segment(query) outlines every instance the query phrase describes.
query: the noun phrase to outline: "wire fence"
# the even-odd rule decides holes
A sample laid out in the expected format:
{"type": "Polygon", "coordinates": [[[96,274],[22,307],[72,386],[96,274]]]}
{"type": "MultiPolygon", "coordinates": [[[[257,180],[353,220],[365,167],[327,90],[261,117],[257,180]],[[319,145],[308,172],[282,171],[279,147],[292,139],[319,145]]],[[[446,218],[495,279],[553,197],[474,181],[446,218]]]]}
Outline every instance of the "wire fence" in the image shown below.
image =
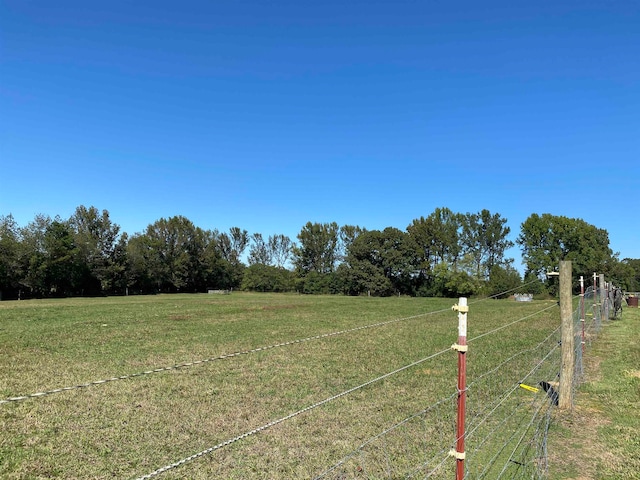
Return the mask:
{"type": "MultiPolygon", "coordinates": [[[[465,466],[465,477],[474,479],[525,478],[543,479],[548,475],[547,436],[557,398],[555,388],[560,375],[560,326],[549,331],[536,326],[535,318],[558,308],[555,302],[529,314],[514,319],[469,339],[469,355],[467,415],[465,466]],[[492,352],[490,365],[485,361],[475,361],[487,356],[487,352],[492,352]]],[[[460,392],[452,389],[439,398],[435,398],[422,408],[407,414],[401,419],[385,425],[317,472],[312,478],[340,480],[367,478],[375,479],[418,478],[451,478],[454,461],[451,454],[456,442],[456,399],[460,392]]],[[[445,364],[454,362],[450,348],[444,346],[441,350],[303,407],[206,448],[169,463],[141,476],[136,480],[149,479],[187,464],[320,408],[418,367],[433,371],[446,370],[445,364]]],[[[0,399],[0,404],[14,403],[64,392],[213,362],[349,334],[437,314],[444,314],[447,309],[425,313],[287,341],[203,359],[31,394],[0,399]]],[[[575,337],[575,389],[584,379],[584,351],[597,335],[606,316],[605,308],[599,303],[600,291],[591,288],[575,299],[573,318],[575,337]]],[[[470,320],[473,324],[473,307],[478,301],[471,303],[470,320]]]]}
{"type": "MultiPolygon", "coordinates": [[[[466,464],[465,478],[488,479],[510,478],[543,479],[548,476],[547,438],[553,410],[557,405],[557,384],[560,374],[560,325],[538,344],[513,353],[490,370],[468,375],[474,380],[467,387],[469,398],[467,405],[466,464]],[[545,391],[543,384],[550,385],[550,390],[545,391]],[[504,380],[511,378],[513,383],[504,380]]],[[[451,468],[446,468],[455,440],[454,422],[452,418],[454,394],[386,429],[365,442],[352,452],[320,474],[315,479],[337,479],[360,478],[366,473],[365,478],[451,478],[451,468]]],[[[597,302],[599,291],[590,288],[581,296],[573,315],[575,340],[575,374],[573,388],[577,389],[584,377],[583,355],[585,348],[596,336],[602,325],[602,310],[597,302]]],[[[556,306],[552,306],[471,339],[474,350],[482,349],[479,341],[556,306]]]]}

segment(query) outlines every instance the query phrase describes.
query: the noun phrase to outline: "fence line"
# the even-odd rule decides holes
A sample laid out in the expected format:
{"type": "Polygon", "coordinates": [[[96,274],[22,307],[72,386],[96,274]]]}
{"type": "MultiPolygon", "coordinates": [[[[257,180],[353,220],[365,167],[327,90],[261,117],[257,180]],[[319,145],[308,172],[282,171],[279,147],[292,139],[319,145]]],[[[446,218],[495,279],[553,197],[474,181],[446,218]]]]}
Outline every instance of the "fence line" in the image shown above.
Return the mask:
{"type": "MultiPolygon", "coordinates": [[[[498,403],[491,410],[483,420],[477,424],[474,428],[467,431],[467,436],[472,436],[475,431],[503,404],[504,404],[509,397],[516,391],[520,388],[520,384],[518,383],[509,390],[501,397],[499,397],[498,403]]],[[[530,370],[530,372],[522,378],[522,382],[523,382],[532,376],[553,353],[558,349],[559,345],[557,343],[534,368],[530,370]]],[[[478,417],[479,415],[475,416],[478,417]]]]}
{"type": "Polygon", "coordinates": [[[473,341],[479,340],[479,339],[497,332],[501,330],[505,329],[527,319],[531,318],[541,313],[546,311],[557,307],[556,302],[550,306],[538,311],[519,319],[507,324],[501,326],[470,339],[468,342],[469,343],[473,341]]]}
{"type": "Polygon", "coordinates": [[[477,383],[484,378],[494,373],[502,367],[513,360],[517,357],[522,355],[525,353],[533,351],[539,348],[550,339],[560,331],[560,326],[544,339],[537,345],[531,348],[519,351],[501,363],[493,369],[481,375],[475,379],[472,383],[468,385],[468,388],[471,388],[477,383]]]}
{"type": "Polygon", "coordinates": [[[138,478],[135,480],[147,480],[164,472],[207,454],[265,430],[276,425],[345,396],[403,371],[448,352],[450,349],[445,349],[431,355],[422,359],[375,378],[357,386],[332,396],[308,406],[279,419],[272,421],[257,428],[190,456],[182,460],[160,468],[149,474],[138,478]]]}
{"type": "Polygon", "coordinates": [[[341,466],[348,460],[358,454],[362,449],[376,440],[415,419],[429,412],[435,408],[445,403],[445,402],[453,400],[457,396],[457,392],[440,400],[419,412],[409,416],[397,423],[368,439],[352,452],[344,457],[338,462],[318,475],[314,477],[314,480],[319,480],[341,466]]]}
{"type": "MultiPolygon", "coordinates": [[[[519,384],[515,384],[498,398],[497,403],[490,404],[472,418],[465,436],[469,440],[480,439],[479,443],[469,451],[469,457],[475,456],[501,431],[507,429],[513,433],[505,440],[501,437],[499,447],[477,478],[502,478],[513,466],[521,476],[529,475],[544,478],[547,469],[546,454],[547,435],[554,403],[542,395],[535,396],[529,406],[535,409],[527,421],[527,415],[521,415],[529,404],[520,401],[513,408],[507,402],[519,388],[519,384]],[[482,436],[478,436],[481,427],[489,421],[501,407],[508,408],[507,415],[482,436]]],[[[324,400],[251,431],[155,471],[137,480],[147,479],[202,456],[315,408],[445,353],[447,349],[383,375],[361,385],[324,400]]],[[[364,449],[420,418],[426,422],[425,415],[456,397],[457,392],[432,404],[428,407],[394,424],[360,444],[356,449],[314,478],[323,479],[335,472],[349,461],[360,455],[362,465],[366,465],[364,449]]],[[[542,368],[559,349],[559,341],[555,340],[559,331],[559,326],[535,346],[515,353],[494,368],[480,375],[466,389],[475,389],[481,381],[492,376],[495,372],[527,353],[537,351],[550,342],[554,343],[550,350],[520,379],[523,383],[537,373],[542,373],[542,368]]],[[[441,475],[443,467],[451,457],[447,454],[454,444],[455,440],[407,473],[406,479],[419,475],[428,478],[441,475]]],[[[472,342],[496,333],[558,306],[554,304],[472,338],[468,342],[472,342]]],[[[585,332],[599,329],[599,315],[594,306],[593,320],[586,325],[585,332]]],[[[554,371],[560,371],[557,358],[547,373],[551,379],[554,371]]],[[[386,470],[387,478],[392,476],[393,466],[387,465],[386,470]]],[[[384,444],[384,457],[390,462],[388,447],[384,444]]],[[[580,295],[582,305],[589,294],[580,295]]],[[[578,352],[582,350],[581,342],[576,342],[578,352]]],[[[345,478],[341,472],[337,478],[345,478]]]]}
{"type": "MultiPolygon", "coordinates": [[[[160,468],[146,475],[137,478],[136,480],[147,480],[165,472],[201,457],[272,427],[359,390],[408,369],[449,352],[452,349],[448,348],[411,363],[345,391],[315,403],[281,418],[267,423],[261,426],[180,460],[160,468]]],[[[523,321],[557,306],[555,303],[553,306],[544,308],[535,313],[526,316],[473,338],[469,341],[476,340],[523,321]]],[[[387,431],[391,432],[401,425],[406,424],[409,419],[417,417],[421,414],[414,414],[387,431]]],[[[356,449],[353,454],[343,458],[341,464],[362,450],[356,449]]],[[[385,435],[379,434],[363,444],[368,445],[376,438],[380,438],[385,435]]],[[[424,411],[429,411],[436,405],[440,405],[443,401],[438,401],[424,411]]],[[[433,313],[441,313],[450,309],[444,309],[433,313]]],[[[339,465],[335,465],[326,472],[331,471],[339,465]]],[[[415,318],[421,315],[407,318],[415,318]]],[[[386,324],[392,322],[381,322],[386,324]]],[[[362,329],[362,326],[355,329],[362,329]]]]}
{"type": "MultiPolygon", "coordinates": [[[[502,395],[499,400],[491,410],[474,428],[467,432],[467,438],[473,438],[481,426],[488,422],[501,406],[507,408],[507,416],[486,434],[478,447],[474,449],[472,455],[476,455],[482,446],[502,428],[512,431],[512,435],[505,440],[499,438],[498,449],[478,478],[482,478],[486,475],[490,475],[490,478],[500,478],[508,466],[513,465],[521,468],[526,462],[514,460],[515,454],[522,444],[522,442],[530,428],[534,423],[541,408],[545,406],[550,410],[554,403],[548,399],[539,396],[532,399],[532,404],[539,404],[530,421],[526,423],[526,415],[520,416],[514,425],[508,421],[521,409],[527,407],[527,403],[516,400],[516,405],[510,408],[506,403],[518,389],[520,385],[516,385],[502,395]],[[523,427],[524,430],[513,448],[512,452],[504,459],[504,465],[500,472],[496,472],[491,469],[523,427]]],[[[545,363],[559,350],[560,345],[556,343],[551,349],[521,380],[526,381],[542,368],[545,363]]]]}
{"type": "MultiPolygon", "coordinates": [[[[471,419],[470,425],[473,429],[467,430],[466,437],[470,442],[471,448],[466,455],[467,459],[477,454],[478,450],[491,440],[495,442],[492,438],[502,428],[513,430],[515,425],[511,419],[518,413],[522,413],[522,408],[527,405],[523,402],[514,409],[510,405],[504,405],[519,387],[519,381],[525,381],[543,366],[551,356],[557,353],[559,346],[557,339],[560,327],[557,327],[534,347],[524,349],[512,355],[498,366],[484,373],[475,379],[473,383],[468,386],[469,394],[474,398],[474,392],[482,381],[526,353],[544,349],[549,345],[549,350],[545,352],[538,361],[512,383],[513,387],[505,394],[499,397],[498,401],[483,405],[484,408],[471,419]],[[489,421],[501,407],[507,408],[507,416],[503,419],[499,420],[497,425],[489,425],[490,432],[484,432],[482,436],[478,435],[480,428],[489,421]],[[472,445],[476,440],[480,445],[472,445]]],[[[365,448],[370,448],[371,443],[389,434],[394,434],[396,429],[402,427],[410,430],[406,424],[417,416],[426,416],[425,412],[431,412],[436,406],[440,406],[447,401],[457,397],[457,392],[452,395],[415,414],[372,437],[346,456],[314,478],[318,480],[328,478],[335,479],[350,478],[348,474],[349,470],[345,466],[346,462],[366,455],[365,448]],[[337,471],[340,466],[343,470],[337,471]]],[[[440,446],[446,445],[446,448],[442,448],[410,471],[404,478],[411,478],[418,475],[424,478],[442,477],[447,478],[442,468],[451,458],[448,452],[454,447],[457,440],[454,433],[449,439],[442,442],[440,446]]],[[[521,432],[522,426],[528,426],[531,422],[525,414],[525,418],[519,419],[519,425],[514,436],[521,432]]],[[[404,473],[395,471],[395,475],[383,472],[379,475],[383,478],[399,478],[404,473]]],[[[364,465],[361,457],[359,464],[355,465],[356,472],[360,472],[364,465]]],[[[508,324],[514,325],[523,320],[532,317],[528,315],[508,324]]],[[[500,444],[504,449],[509,446],[508,442],[504,443],[499,439],[500,444]]],[[[488,332],[473,338],[476,340],[489,334],[488,332]]],[[[449,411],[441,412],[441,416],[451,415],[449,411]]],[[[438,418],[430,417],[432,423],[437,422],[438,418]]],[[[497,474],[497,471],[492,471],[489,465],[490,475],[497,474]]],[[[415,437],[424,436],[424,432],[419,432],[415,437]]],[[[502,331],[501,327],[490,332],[502,331]]],[[[538,398],[537,401],[545,402],[547,400],[538,398]]],[[[537,313],[547,311],[547,307],[537,313]]],[[[551,308],[558,307],[555,303],[551,308]]],[[[454,410],[453,405],[449,410],[454,410]]]]}

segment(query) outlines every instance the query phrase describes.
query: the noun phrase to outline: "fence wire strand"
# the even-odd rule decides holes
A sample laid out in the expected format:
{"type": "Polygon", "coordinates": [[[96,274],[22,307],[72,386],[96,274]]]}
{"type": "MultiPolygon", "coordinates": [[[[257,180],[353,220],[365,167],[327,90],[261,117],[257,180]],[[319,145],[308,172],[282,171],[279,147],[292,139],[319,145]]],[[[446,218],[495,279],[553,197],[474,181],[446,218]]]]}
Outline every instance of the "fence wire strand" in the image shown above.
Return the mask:
{"type": "Polygon", "coordinates": [[[160,468],[146,475],[137,478],[136,480],[146,480],[154,477],[162,473],[220,449],[241,440],[254,435],[267,429],[312,410],[378,382],[448,352],[449,348],[435,353],[429,356],[404,366],[368,381],[362,384],[337,394],[315,403],[281,418],[267,423],[261,426],[213,446],[176,462],[160,468]]]}
{"type": "MultiPolygon", "coordinates": [[[[417,476],[424,478],[447,478],[448,470],[442,468],[451,457],[447,454],[455,444],[455,401],[435,413],[435,409],[447,401],[453,401],[458,395],[457,390],[452,396],[435,403],[430,407],[384,430],[370,438],[329,468],[313,478],[316,480],[357,478],[361,475],[370,476],[367,478],[413,478],[417,476]],[[388,466],[389,453],[386,440],[387,436],[396,434],[399,429],[409,429],[410,420],[422,415],[428,421],[435,425],[441,423],[443,417],[448,417],[451,423],[449,437],[439,438],[426,448],[421,460],[403,471],[401,467],[388,466]],[[377,463],[369,455],[374,442],[378,442],[380,453],[384,458],[377,463]],[[363,456],[367,456],[367,466],[361,464],[363,456]],[[429,456],[428,451],[435,452],[429,456]],[[441,448],[434,448],[439,444],[441,448]],[[442,445],[447,445],[443,450],[442,445]],[[433,415],[427,416],[427,412],[433,415]]],[[[499,397],[497,402],[485,402],[481,404],[482,410],[471,419],[471,427],[479,428],[478,422],[483,415],[490,417],[519,387],[519,382],[524,381],[539,369],[558,348],[559,326],[547,335],[536,345],[519,351],[511,355],[496,367],[478,376],[467,387],[468,394],[473,396],[475,391],[485,379],[490,378],[501,369],[506,369],[517,359],[528,354],[541,352],[538,359],[524,371],[510,384],[511,388],[504,396],[499,397]],[[487,414],[487,409],[493,410],[487,414]]],[[[558,306],[554,304],[473,338],[473,340],[478,340],[540,314],[558,306]]],[[[425,442],[425,432],[413,432],[419,434],[412,440],[414,443],[425,442]]],[[[495,398],[497,392],[493,391],[489,398],[495,398]]],[[[527,423],[527,415],[519,421],[527,423]]],[[[481,423],[488,422],[488,418],[484,418],[481,423]]],[[[511,428],[513,424],[507,424],[505,428],[511,428]]],[[[472,436],[473,430],[466,435],[472,436]]],[[[487,442],[485,437],[481,442],[487,442]]],[[[492,425],[495,431],[499,430],[492,425]]]]}

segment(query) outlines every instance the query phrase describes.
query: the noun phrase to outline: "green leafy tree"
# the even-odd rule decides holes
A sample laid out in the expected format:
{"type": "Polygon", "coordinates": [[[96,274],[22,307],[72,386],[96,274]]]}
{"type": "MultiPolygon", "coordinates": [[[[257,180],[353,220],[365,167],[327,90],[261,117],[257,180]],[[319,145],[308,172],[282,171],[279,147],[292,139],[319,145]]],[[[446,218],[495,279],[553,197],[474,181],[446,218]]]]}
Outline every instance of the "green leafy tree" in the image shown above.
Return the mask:
{"type": "Polygon", "coordinates": [[[292,251],[292,241],[288,236],[281,234],[269,236],[268,243],[268,247],[271,258],[276,267],[284,268],[291,257],[292,251]]]}
{"type": "Polygon", "coordinates": [[[322,275],[334,272],[336,265],[338,253],[337,249],[338,245],[338,226],[335,222],[322,224],[307,222],[298,235],[298,239],[301,245],[293,247],[293,262],[299,275],[304,276],[311,272],[315,272],[322,275]]]}
{"type": "Polygon", "coordinates": [[[465,253],[473,258],[475,266],[475,274],[478,279],[484,280],[489,278],[492,269],[495,265],[505,267],[511,264],[512,259],[505,259],[505,251],[514,246],[513,242],[507,238],[511,230],[506,224],[507,220],[503,218],[497,213],[492,215],[489,210],[484,209],[478,213],[468,213],[462,216],[462,231],[460,237],[460,241],[465,253]]]}
{"type": "Polygon", "coordinates": [[[611,261],[605,274],[614,284],[621,287],[627,291],[636,292],[640,291],[640,259],[625,258],[621,261],[614,259],[611,261]]]}
{"type": "Polygon", "coordinates": [[[505,298],[514,293],[517,288],[522,284],[522,280],[517,270],[510,266],[503,267],[503,266],[496,264],[491,267],[488,284],[488,295],[498,298],[505,298]]]}
{"type": "Polygon", "coordinates": [[[359,295],[366,294],[374,296],[388,296],[393,294],[393,286],[391,280],[385,276],[382,270],[368,261],[351,258],[346,262],[339,265],[336,274],[340,282],[342,292],[347,295],[359,295]]]}
{"type": "Polygon", "coordinates": [[[79,261],[86,271],[84,283],[86,289],[90,289],[91,285],[95,284],[99,292],[109,292],[113,290],[115,279],[121,267],[115,264],[115,254],[120,228],[117,224],[112,223],[107,210],[100,212],[94,207],[79,206],[69,220],[70,225],[74,231],[76,243],[80,257],[79,261]]]}
{"type": "Polygon", "coordinates": [[[128,294],[131,283],[131,264],[128,255],[128,245],[129,239],[128,234],[125,232],[120,235],[111,255],[111,261],[107,277],[108,281],[108,291],[115,294],[128,294]]]}
{"type": "Polygon", "coordinates": [[[407,231],[416,246],[419,253],[420,268],[424,276],[430,276],[435,266],[441,263],[455,265],[462,252],[460,242],[461,216],[444,207],[438,208],[427,217],[416,219],[407,227],[407,231]]]}
{"type": "Polygon", "coordinates": [[[431,295],[442,297],[454,298],[463,296],[468,297],[473,295],[479,291],[480,287],[480,282],[475,278],[464,271],[458,269],[443,262],[439,262],[434,269],[434,276],[430,291],[431,295]]]}
{"type": "Polygon", "coordinates": [[[546,297],[548,295],[548,291],[546,286],[542,279],[533,272],[525,272],[525,274],[522,287],[519,289],[518,293],[529,293],[534,295],[538,295],[546,297]]]}
{"type": "Polygon", "coordinates": [[[21,241],[19,228],[15,220],[11,214],[7,216],[0,216],[0,300],[4,298],[17,298],[19,293],[20,283],[22,276],[22,272],[20,258],[21,241]]]}
{"type": "Polygon", "coordinates": [[[351,245],[357,237],[367,230],[359,226],[349,225],[345,225],[340,227],[338,235],[339,237],[339,247],[338,245],[339,254],[338,256],[340,261],[344,261],[351,245]]]}
{"type": "Polygon", "coordinates": [[[340,292],[341,290],[340,280],[335,272],[325,273],[319,273],[315,271],[309,271],[306,275],[297,277],[295,282],[297,291],[306,294],[335,294],[340,292]]]}
{"type": "Polygon", "coordinates": [[[55,219],[48,227],[44,236],[44,260],[41,266],[44,273],[45,294],[56,296],[69,296],[80,293],[84,293],[81,272],[82,265],[77,263],[78,255],[78,249],[75,243],[73,232],[68,223],[55,219]]]}
{"type": "Polygon", "coordinates": [[[251,245],[249,249],[248,263],[251,265],[259,264],[264,265],[271,265],[272,261],[272,252],[267,241],[265,241],[260,233],[251,234],[251,245]]]}
{"type": "Polygon", "coordinates": [[[243,254],[249,244],[250,239],[247,231],[236,227],[231,227],[229,233],[220,233],[216,232],[215,238],[217,247],[223,259],[228,262],[225,272],[227,279],[225,283],[227,283],[226,288],[235,288],[240,286],[245,267],[241,260],[243,254]]]}
{"type": "Polygon", "coordinates": [[[180,291],[197,291],[201,285],[203,276],[201,266],[202,258],[206,245],[206,237],[203,231],[184,216],[175,216],[168,219],[163,218],[148,226],[144,234],[131,238],[129,251],[135,276],[141,281],[141,285],[147,289],[151,282],[157,291],[175,292],[180,291]]]}
{"type": "Polygon", "coordinates": [[[204,232],[205,246],[201,260],[200,268],[203,279],[203,284],[204,288],[222,289],[230,289],[238,286],[238,269],[242,267],[234,264],[222,256],[219,243],[219,233],[215,230],[208,230],[204,232]]]}
{"type": "Polygon", "coordinates": [[[416,247],[409,235],[394,227],[387,227],[383,231],[373,230],[361,233],[350,245],[341,276],[346,283],[344,288],[351,294],[357,294],[373,291],[377,295],[383,295],[397,292],[405,294],[412,293],[413,280],[416,269],[416,247]],[[386,283],[380,280],[385,277],[386,283]]]}
{"type": "Polygon", "coordinates": [[[293,291],[295,287],[294,273],[283,268],[259,263],[255,263],[250,265],[245,271],[242,283],[242,289],[247,290],[263,292],[286,292],[293,291]]]}
{"type": "Polygon", "coordinates": [[[41,297],[49,294],[45,279],[45,269],[44,265],[46,254],[45,237],[48,229],[52,222],[51,217],[39,214],[26,226],[20,229],[20,236],[22,240],[20,252],[20,267],[22,271],[22,279],[21,283],[25,286],[27,296],[41,297]]]}
{"type": "Polygon", "coordinates": [[[562,260],[572,260],[574,275],[588,277],[594,272],[601,272],[605,270],[607,263],[611,261],[613,254],[609,246],[609,240],[607,231],[589,224],[583,220],[548,214],[532,214],[521,226],[521,232],[516,242],[522,247],[523,258],[528,271],[541,278],[549,270],[557,267],[562,260]]]}

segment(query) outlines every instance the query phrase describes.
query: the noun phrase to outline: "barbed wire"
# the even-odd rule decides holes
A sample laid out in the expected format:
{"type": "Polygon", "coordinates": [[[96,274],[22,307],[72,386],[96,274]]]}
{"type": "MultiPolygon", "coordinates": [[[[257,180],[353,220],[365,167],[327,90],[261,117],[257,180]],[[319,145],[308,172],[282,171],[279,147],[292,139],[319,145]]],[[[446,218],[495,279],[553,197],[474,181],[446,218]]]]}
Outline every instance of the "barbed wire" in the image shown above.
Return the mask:
{"type": "Polygon", "coordinates": [[[419,412],[409,416],[397,423],[377,434],[371,437],[349,454],[345,456],[339,461],[318,475],[314,477],[314,480],[318,480],[324,477],[338,468],[348,460],[352,458],[360,452],[364,448],[376,440],[415,419],[422,416],[447,402],[452,400],[457,396],[457,392],[436,402],[419,412]]]}
{"type": "Polygon", "coordinates": [[[475,378],[472,383],[467,385],[467,389],[472,389],[475,385],[486,377],[494,373],[504,366],[509,363],[516,358],[527,353],[535,350],[539,348],[555,335],[559,333],[561,327],[559,326],[540,342],[540,343],[533,347],[519,351],[499,364],[494,368],[475,378]]]}
{"type": "Polygon", "coordinates": [[[115,376],[105,379],[88,382],[24,395],[0,399],[0,405],[22,401],[46,396],[58,393],[100,385],[120,380],[124,380],[157,373],[171,371],[204,364],[279,348],[347,334],[367,329],[374,328],[436,314],[446,312],[451,310],[447,308],[406,317],[394,319],[344,330],[336,331],[278,343],[246,350],[225,354],[210,358],[177,364],[119,376],[115,376]]]}
{"type": "MultiPolygon", "coordinates": [[[[547,378],[541,369],[548,364],[546,375],[559,369],[557,359],[549,363],[552,357],[558,353],[560,345],[559,339],[560,325],[538,342],[535,346],[521,350],[511,355],[496,366],[476,377],[472,383],[466,386],[470,393],[482,382],[521,357],[545,349],[545,353],[526,373],[495,401],[484,405],[481,411],[471,418],[465,436],[467,440],[473,440],[479,432],[479,428],[484,424],[502,408],[506,410],[506,415],[495,425],[491,425],[491,430],[479,437],[480,443],[467,452],[467,458],[477,454],[492,438],[505,429],[512,432],[508,438],[500,437],[498,451],[491,459],[479,478],[503,478],[509,471],[512,479],[517,475],[527,479],[529,475],[540,475],[540,471],[546,469],[546,445],[548,429],[553,402],[545,396],[534,397],[533,402],[539,405],[532,415],[527,414],[527,403],[517,399],[515,407],[510,402],[521,383],[542,372],[542,378],[547,378]],[[495,465],[505,458],[506,451],[506,459],[503,465],[495,465]]],[[[448,449],[443,449],[419,465],[404,478],[411,478],[419,474],[423,478],[430,478],[440,472],[442,467],[451,457],[447,454],[443,456],[448,449]],[[438,462],[428,473],[424,471],[425,467],[432,466],[438,462]]],[[[372,442],[386,436],[406,423],[414,415],[384,430],[363,443],[355,450],[320,475],[316,479],[322,478],[332,472],[359,453],[372,442]]],[[[468,343],[496,333],[542,313],[557,307],[559,303],[554,304],[477,336],[467,341],[468,343]]],[[[401,478],[396,475],[387,474],[384,478],[401,478]]],[[[345,473],[334,478],[347,478],[345,473]]],[[[429,410],[424,408],[418,415],[429,410]]]]}
{"type": "Polygon", "coordinates": [[[439,471],[439,470],[445,463],[451,459],[449,452],[453,445],[452,444],[446,448],[440,451],[435,455],[427,462],[419,466],[415,473],[412,473],[405,478],[410,478],[423,469],[429,465],[434,458],[438,457],[442,457],[441,461],[437,464],[427,473],[425,478],[429,478],[439,471]]]}
{"type": "MultiPolygon", "coordinates": [[[[492,478],[497,478],[504,473],[505,468],[512,464],[521,467],[528,463],[525,458],[528,450],[522,452],[522,461],[513,460],[515,453],[522,444],[530,428],[536,421],[537,416],[536,412],[527,422],[527,415],[517,414],[527,405],[523,402],[516,402],[515,407],[510,407],[505,403],[519,387],[515,386],[503,394],[488,414],[476,425],[467,431],[466,437],[468,441],[472,440],[481,425],[486,424],[502,405],[506,409],[507,415],[483,437],[481,442],[470,453],[470,458],[477,454],[488,441],[500,431],[507,430],[513,433],[509,436],[500,438],[496,447],[497,449],[477,478],[483,478],[488,475],[492,478]],[[516,437],[519,431],[523,431],[520,438],[516,443],[511,453],[507,458],[500,474],[492,470],[498,460],[516,437]],[[516,419],[515,425],[511,420],[516,419]]],[[[539,371],[552,355],[560,348],[556,345],[523,377],[522,381],[525,381],[539,371]]],[[[554,404],[546,396],[542,397],[534,397],[533,403],[537,402],[542,406],[546,405],[550,409],[554,404]]],[[[546,443],[546,434],[538,443],[546,443]]],[[[559,367],[555,363],[551,366],[554,370],[559,367]]],[[[534,439],[529,439],[529,442],[534,442],[534,439]]]]}
{"type": "MultiPolygon", "coordinates": [[[[453,394],[445,398],[391,426],[371,437],[337,462],[315,477],[314,480],[318,480],[329,476],[342,479],[348,470],[340,467],[345,467],[347,462],[364,453],[365,448],[370,446],[374,442],[379,440],[387,436],[417,417],[431,411],[445,402],[453,399],[458,396],[458,391],[453,394]]],[[[477,383],[486,377],[491,375],[517,357],[532,351],[538,350],[548,344],[551,339],[558,334],[559,326],[533,347],[524,349],[511,356],[497,367],[483,374],[472,384],[467,387],[467,389],[474,388],[477,383]]],[[[419,473],[425,474],[424,469],[438,461],[442,453],[451,449],[451,445],[441,452],[437,452],[430,458],[423,462],[411,472],[409,472],[407,478],[413,477],[419,473]]],[[[438,463],[427,476],[430,477],[435,474],[443,463],[438,463]]],[[[532,317],[528,315],[508,324],[514,325],[521,321],[532,317]]],[[[364,465],[358,463],[355,472],[360,472],[364,471],[364,465]]],[[[532,372],[547,359],[544,357],[539,364],[533,367],[532,372]]],[[[387,474],[385,478],[397,478],[397,475],[393,475],[387,474]]],[[[547,308],[541,310],[536,313],[545,312],[547,308]]],[[[499,328],[494,331],[498,331],[503,328],[499,328]]],[[[385,472],[380,472],[383,476],[385,472]]],[[[526,378],[528,374],[523,376],[526,378]]],[[[382,451],[386,452],[386,448],[382,451]]]]}
{"type": "Polygon", "coordinates": [[[554,305],[549,306],[531,314],[516,320],[509,323],[495,328],[489,331],[467,340],[468,343],[479,340],[479,339],[484,337],[490,335],[514,325],[525,320],[533,317],[548,310],[559,307],[557,303],[552,304],[554,305]]]}
{"type": "Polygon", "coordinates": [[[146,475],[137,478],[136,480],[147,480],[167,471],[203,456],[211,453],[219,449],[256,434],[281,423],[350,394],[389,377],[439,356],[450,351],[450,349],[445,349],[392,371],[368,381],[362,384],[332,396],[308,406],[279,419],[267,423],[250,431],[237,436],[178,461],[160,468],[146,475]]]}
{"type": "MultiPolygon", "coordinates": [[[[518,382],[509,389],[500,397],[498,397],[498,401],[485,417],[477,424],[473,428],[467,429],[466,437],[472,436],[477,429],[503,404],[504,404],[509,397],[519,388],[521,383],[525,382],[528,378],[532,376],[534,372],[538,370],[543,363],[561,346],[557,343],[529,372],[529,373],[522,378],[520,382],[518,382]]],[[[477,416],[473,418],[479,418],[477,416]]],[[[471,419],[470,423],[472,423],[471,419]]]]}
{"type": "MultiPolygon", "coordinates": [[[[540,404],[529,422],[521,435],[499,474],[498,475],[497,479],[503,478],[501,477],[506,471],[508,466],[510,466],[513,461],[515,454],[520,447],[529,430],[533,425],[536,421],[536,419],[541,410],[546,406],[548,411],[551,408],[549,403],[540,402],[540,404]]],[[[523,464],[523,462],[516,462],[516,464],[523,464]]]]}

